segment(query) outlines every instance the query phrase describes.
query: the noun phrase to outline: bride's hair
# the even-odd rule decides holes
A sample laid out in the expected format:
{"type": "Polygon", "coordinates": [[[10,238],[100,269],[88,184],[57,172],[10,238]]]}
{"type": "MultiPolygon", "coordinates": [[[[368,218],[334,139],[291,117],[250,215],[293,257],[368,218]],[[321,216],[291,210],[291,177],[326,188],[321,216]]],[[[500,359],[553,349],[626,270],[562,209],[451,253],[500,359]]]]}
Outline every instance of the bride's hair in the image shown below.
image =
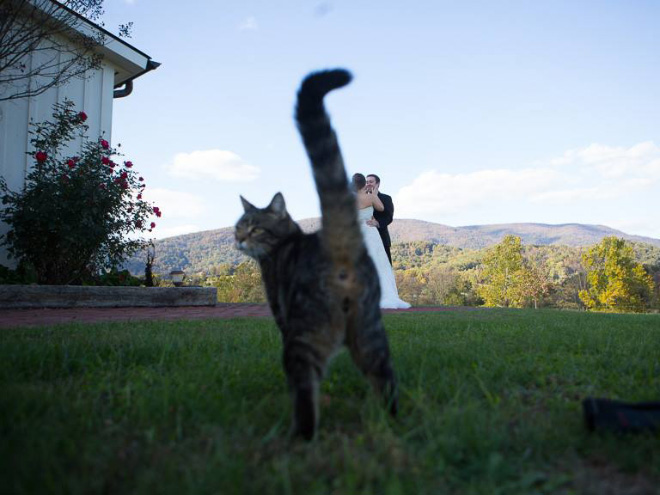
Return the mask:
{"type": "Polygon", "coordinates": [[[362,189],[366,186],[366,179],[364,175],[360,173],[357,173],[353,175],[352,179],[352,183],[355,190],[356,191],[358,191],[362,189]]]}

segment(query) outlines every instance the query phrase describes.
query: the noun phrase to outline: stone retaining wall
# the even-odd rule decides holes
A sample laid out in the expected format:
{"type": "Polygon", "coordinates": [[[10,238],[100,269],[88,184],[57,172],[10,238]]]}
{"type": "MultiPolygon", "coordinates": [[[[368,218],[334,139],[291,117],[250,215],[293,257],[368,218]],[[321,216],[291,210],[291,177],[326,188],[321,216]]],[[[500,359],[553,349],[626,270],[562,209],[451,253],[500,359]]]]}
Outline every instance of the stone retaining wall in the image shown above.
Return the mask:
{"type": "Polygon", "coordinates": [[[51,308],[74,307],[155,307],[196,306],[214,306],[217,301],[217,289],[212,287],[118,287],[96,286],[53,286],[31,285],[0,285],[0,308],[51,308]]]}

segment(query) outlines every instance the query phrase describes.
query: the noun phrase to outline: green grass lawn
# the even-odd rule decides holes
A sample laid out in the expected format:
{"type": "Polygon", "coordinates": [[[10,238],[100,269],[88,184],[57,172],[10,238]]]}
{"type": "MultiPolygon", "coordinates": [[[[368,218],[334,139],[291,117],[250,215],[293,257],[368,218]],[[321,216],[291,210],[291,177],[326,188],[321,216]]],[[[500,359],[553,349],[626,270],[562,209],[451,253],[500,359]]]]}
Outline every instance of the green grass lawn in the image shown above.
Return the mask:
{"type": "Polygon", "coordinates": [[[525,310],[482,310],[459,312],[393,314],[385,317],[401,389],[400,418],[389,418],[345,352],[336,358],[323,385],[320,433],[315,443],[288,442],[290,405],[281,364],[279,333],[270,319],[123,323],[3,330],[0,334],[0,479],[1,493],[288,494],[444,494],[573,494],[660,493],[660,435],[614,436],[588,433],[583,423],[581,400],[590,395],[631,401],[660,400],[660,315],[617,315],[525,310]]]}

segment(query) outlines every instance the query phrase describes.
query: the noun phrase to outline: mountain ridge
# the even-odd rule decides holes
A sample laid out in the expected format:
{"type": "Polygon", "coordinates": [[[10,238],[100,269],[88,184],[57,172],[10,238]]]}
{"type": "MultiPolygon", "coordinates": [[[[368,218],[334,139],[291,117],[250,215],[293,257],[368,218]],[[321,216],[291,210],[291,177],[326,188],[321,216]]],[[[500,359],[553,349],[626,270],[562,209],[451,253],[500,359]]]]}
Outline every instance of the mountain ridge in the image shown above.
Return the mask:
{"type": "MultiPolygon", "coordinates": [[[[560,224],[522,223],[475,225],[456,227],[415,219],[396,219],[389,227],[392,243],[423,241],[465,249],[482,249],[498,243],[507,235],[518,235],[526,245],[565,245],[573,247],[589,246],[598,243],[604,237],[613,236],[660,247],[660,239],[627,234],[621,231],[602,225],[571,223],[560,224]]],[[[209,271],[213,266],[227,263],[236,264],[246,260],[245,256],[234,248],[233,226],[214,229],[169,237],[155,241],[156,251],[156,261],[154,267],[156,273],[168,273],[173,269],[182,269],[189,272],[209,271]]],[[[144,271],[144,255],[139,253],[124,264],[124,267],[137,274],[144,271]]],[[[320,226],[320,217],[303,219],[298,222],[304,232],[316,231],[320,226]]]]}
{"type": "MultiPolygon", "coordinates": [[[[566,245],[574,247],[593,245],[606,236],[614,236],[637,242],[642,242],[660,246],[660,239],[628,234],[619,230],[603,225],[572,223],[555,224],[537,223],[512,223],[462,226],[456,227],[415,219],[396,219],[389,228],[392,243],[422,241],[430,241],[466,249],[480,249],[500,242],[505,235],[519,235],[524,244],[547,245],[566,245]]],[[[305,231],[316,230],[320,225],[320,218],[307,218],[298,222],[305,231]]]]}

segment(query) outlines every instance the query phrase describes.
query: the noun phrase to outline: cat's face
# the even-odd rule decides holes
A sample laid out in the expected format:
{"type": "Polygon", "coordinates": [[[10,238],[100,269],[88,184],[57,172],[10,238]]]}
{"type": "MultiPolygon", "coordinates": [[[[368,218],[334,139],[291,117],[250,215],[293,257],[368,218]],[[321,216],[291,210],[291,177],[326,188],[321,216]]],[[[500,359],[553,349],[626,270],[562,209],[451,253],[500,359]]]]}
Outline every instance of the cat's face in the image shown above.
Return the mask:
{"type": "Polygon", "coordinates": [[[266,256],[284,239],[294,231],[295,225],[286,210],[284,199],[281,193],[277,193],[266,208],[256,207],[240,196],[245,212],[235,226],[236,248],[256,259],[266,256]]]}

